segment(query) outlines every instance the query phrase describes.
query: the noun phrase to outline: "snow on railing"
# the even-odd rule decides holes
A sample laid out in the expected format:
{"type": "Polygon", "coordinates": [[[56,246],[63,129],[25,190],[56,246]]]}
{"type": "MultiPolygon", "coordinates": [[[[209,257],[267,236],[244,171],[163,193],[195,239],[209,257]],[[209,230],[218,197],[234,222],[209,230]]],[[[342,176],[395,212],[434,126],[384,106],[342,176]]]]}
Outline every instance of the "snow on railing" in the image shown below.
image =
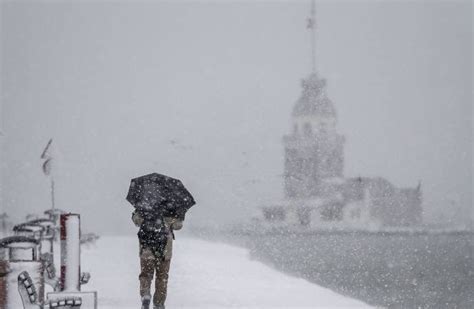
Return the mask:
{"type": "Polygon", "coordinates": [[[90,273],[81,273],[80,252],[81,239],[80,214],[65,213],[60,215],[60,229],[61,251],[61,258],[60,291],[51,292],[47,294],[49,300],[60,300],[66,297],[71,298],[81,298],[81,308],[86,308],[97,309],[97,295],[96,291],[86,292],[81,291],[81,285],[86,284],[90,278],[90,273]]]}
{"type": "Polygon", "coordinates": [[[44,212],[50,217],[32,220],[14,226],[13,231],[16,235],[0,239],[0,308],[5,309],[37,309],[56,308],[63,309],[70,308],[97,309],[97,292],[82,292],[80,287],[89,281],[90,273],[80,273],[80,244],[95,241],[98,237],[91,233],[85,241],[81,236],[80,221],[80,214],[72,214],[61,211],[56,211],[52,213],[44,212]],[[61,247],[61,267],[60,278],[57,278],[54,257],[54,242],[57,238],[60,231],[61,247]],[[53,287],[54,292],[47,293],[45,300],[44,283],[53,287]],[[12,287],[18,283],[18,290],[12,287]]]}
{"type": "Polygon", "coordinates": [[[33,289],[38,292],[38,299],[35,298],[34,301],[42,301],[44,294],[43,278],[42,276],[43,266],[42,262],[39,258],[38,252],[39,240],[31,237],[18,235],[4,238],[0,240],[0,308],[11,309],[23,308],[23,303],[21,295],[14,286],[17,282],[17,278],[21,272],[27,271],[30,275],[30,280],[35,283],[36,288],[33,289]]]}
{"type": "Polygon", "coordinates": [[[24,271],[18,275],[18,291],[21,297],[23,304],[24,309],[43,309],[50,308],[65,309],[82,308],[82,299],[78,297],[66,297],[60,298],[53,300],[47,299],[44,303],[40,302],[38,298],[38,294],[34,283],[27,271],[24,271]]]}

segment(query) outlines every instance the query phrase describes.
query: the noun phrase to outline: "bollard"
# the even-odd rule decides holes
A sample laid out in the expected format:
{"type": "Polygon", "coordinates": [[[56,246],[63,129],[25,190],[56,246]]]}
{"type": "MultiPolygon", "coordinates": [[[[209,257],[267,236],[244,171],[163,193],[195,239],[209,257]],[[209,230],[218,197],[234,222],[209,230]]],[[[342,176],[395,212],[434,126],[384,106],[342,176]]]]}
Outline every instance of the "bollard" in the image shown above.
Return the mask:
{"type": "Polygon", "coordinates": [[[37,219],[20,224],[14,226],[13,230],[15,235],[33,237],[40,241],[39,251],[40,257],[47,255],[52,258],[54,256],[53,252],[54,230],[54,222],[48,219],[37,219]]]}
{"type": "Polygon", "coordinates": [[[55,233],[55,226],[53,221],[49,219],[41,218],[24,223],[26,224],[24,225],[39,226],[42,228],[42,231],[40,239],[41,248],[40,246],[41,251],[40,253],[41,255],[45,254],[49,254],[53,255],[54,251],[53,249],[53,245],[55,233]]]}
{"type": "Polygon", "coordinates": [[[56,292],[59,287],[59,281],[56,277],[56,273],[54,265],[54,248],[53,244],[55,233],[54,222],[48,219],[42,218],[29,221],[15,226],[14,229],[16,235],[30,236],[33,237],[39,241],[39,259],[43,262],[44,276],[45,283],[51,286],[56,292]]]}
{"type": "Polygon", "coordinates": [[[27,270],[31,275],[31,279],[37,288],[38,301],[43,301],[44,292],[43,265],[38,256],[38,251],[39,241],[34,238],[22,236],[13,236],[0,239],[0,308],[5,309],[16,309],[23,308],[22,300],[17,289],[17,278],[20,273],[27,270]]]}
{"type": "Polygon", "coordinates": [[[40,240],[43,230],[44,229],[40,226],[36,225],[31,225],[24,223],[16,225],[13,228],[14,235],[17,236],[22,236],[35,238],[36,240],[40,240]]]}

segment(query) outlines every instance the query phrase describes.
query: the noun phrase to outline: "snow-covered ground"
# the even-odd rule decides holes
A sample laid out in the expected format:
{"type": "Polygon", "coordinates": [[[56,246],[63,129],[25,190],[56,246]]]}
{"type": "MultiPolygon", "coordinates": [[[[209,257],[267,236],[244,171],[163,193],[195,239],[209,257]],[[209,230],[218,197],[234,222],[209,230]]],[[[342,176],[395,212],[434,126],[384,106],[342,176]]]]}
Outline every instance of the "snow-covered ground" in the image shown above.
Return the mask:
{"type": "MultiPolygon", "coordinates": [[[[215,243],[192,238],[178,237],[174,244],[174,254],[171,267],[168,293],[167,308],[200,308],[204,309],[223,308],[337,308],[368,308],[369,306],[359,301],[342,296],[305,280],[292,277],[278,272],[260,263],[249,259],[247,250],[219,243],[215,243]]],[[[90,282],[83,290],[98,290],[100,309],[125,308],[139,308],[138,283],[139,264],[137,239],[133,237],[102,237],[94,247],[82,249],[82,270],[91,272],[92,278],[90,282]]]]}

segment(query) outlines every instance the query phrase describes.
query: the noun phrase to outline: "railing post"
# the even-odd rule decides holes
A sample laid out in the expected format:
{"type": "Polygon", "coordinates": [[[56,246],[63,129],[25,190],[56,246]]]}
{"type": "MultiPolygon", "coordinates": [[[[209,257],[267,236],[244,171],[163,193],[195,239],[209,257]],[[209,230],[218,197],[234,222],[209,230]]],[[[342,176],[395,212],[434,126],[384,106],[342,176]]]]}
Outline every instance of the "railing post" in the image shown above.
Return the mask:
{"type": "Polygon", "coordinates": [[[61,272],[60,277],[61,291],[76,292],[80,291],[80,279],[81,275],[80,264],[80,214],[70,214],[62,214],[60,220],[61,258],[61,272]]]}

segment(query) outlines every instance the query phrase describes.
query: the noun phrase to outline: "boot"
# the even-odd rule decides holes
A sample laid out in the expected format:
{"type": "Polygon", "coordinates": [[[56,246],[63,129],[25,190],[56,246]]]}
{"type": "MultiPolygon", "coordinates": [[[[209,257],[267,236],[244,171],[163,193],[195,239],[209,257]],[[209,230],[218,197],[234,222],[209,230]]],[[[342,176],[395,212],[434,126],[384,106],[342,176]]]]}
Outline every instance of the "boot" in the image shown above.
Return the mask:
{"type": "Polygon", "coordinates": [[[149,295],[144,295],[141,300],[142,300],[142,305],[141,309],[148,309],[150,308],[151,296],[149,295]]]}
{"type": "Polygon", "coordinates": [[[160,304],[162,305],[154,305],[153,309],[165,309],[165,308],[164,304],[160,304]]]}

